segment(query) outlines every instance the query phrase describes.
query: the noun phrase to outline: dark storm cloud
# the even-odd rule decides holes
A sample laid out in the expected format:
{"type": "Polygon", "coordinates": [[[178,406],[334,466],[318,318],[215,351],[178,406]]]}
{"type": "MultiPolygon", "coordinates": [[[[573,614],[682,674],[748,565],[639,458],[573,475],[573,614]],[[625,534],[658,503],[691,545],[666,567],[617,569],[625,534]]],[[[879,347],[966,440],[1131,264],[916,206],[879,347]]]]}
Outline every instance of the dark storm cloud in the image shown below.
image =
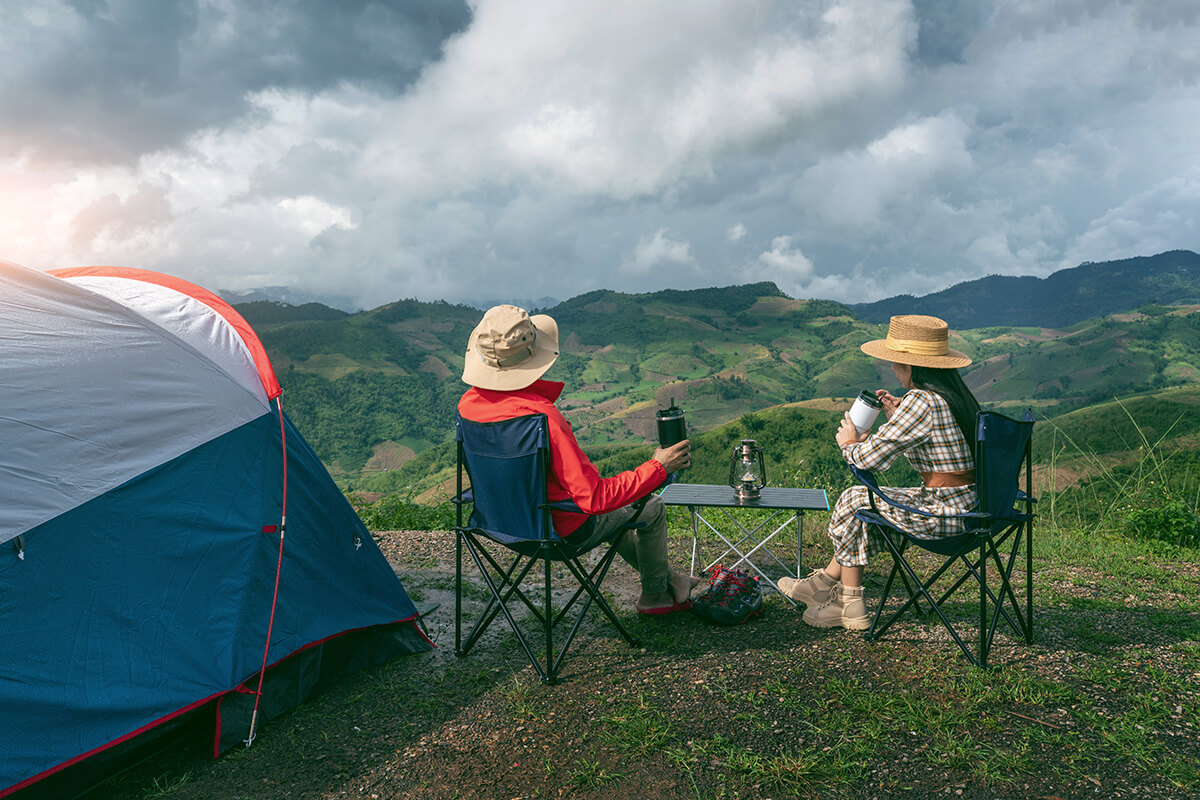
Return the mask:
{"type": "Polygon", "coordinates": [[[247,112],[247,95],[266,88],[319,92],[347,82],[388,94],[401,93],[437,55],[445,39],[469,23],[468,7],[453,0],[283,0],[242,4],[140,0],[77,0],[66,5],[10,3],[0,6],[0,42],[6,52],[7,78],[0,83],[0,104],[5,120],[0,146],[8,150],[20,144],[36,158],[44,154],[81,161],[129,160],[143,153],[177,144],[197,129],[218,126],[247,112]]]}
{"type": "Polygon", "coordinates": [[[396,297],[471,299],[490,287],[521,280],[523,297],[570,297],[594,288],[643,291],[771,280],[792,296],[862,301],[904,292],[922,294],[987,274],[1040,275],[1080,263],[1196,247],[1200,210],[1200,4],[1193,0],[623,0],[394,0],[390,2],[134,1],[66,5],[66,0],[0,0],[0,113],[0,256],[42,268],[89,263],[144,265],[222,289],[283,285],[372,305],[396,297]]]}

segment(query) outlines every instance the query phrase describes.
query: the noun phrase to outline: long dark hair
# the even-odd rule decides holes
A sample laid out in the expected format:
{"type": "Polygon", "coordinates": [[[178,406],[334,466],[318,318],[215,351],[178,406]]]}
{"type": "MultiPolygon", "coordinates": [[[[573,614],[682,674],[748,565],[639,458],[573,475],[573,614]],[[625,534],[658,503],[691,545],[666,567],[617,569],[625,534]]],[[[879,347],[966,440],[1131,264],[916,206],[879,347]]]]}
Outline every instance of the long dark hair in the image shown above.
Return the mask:
{"type": "Polygon", "coordinates": [[[913,365],[911,373],[911,382],[914,388],[922,389],[934,392],[945,400],[968,446],[973,448],[976,440],[976,416],[980,409],[980,405],[961,377],[957,369],[924,367],[913,365]]]}

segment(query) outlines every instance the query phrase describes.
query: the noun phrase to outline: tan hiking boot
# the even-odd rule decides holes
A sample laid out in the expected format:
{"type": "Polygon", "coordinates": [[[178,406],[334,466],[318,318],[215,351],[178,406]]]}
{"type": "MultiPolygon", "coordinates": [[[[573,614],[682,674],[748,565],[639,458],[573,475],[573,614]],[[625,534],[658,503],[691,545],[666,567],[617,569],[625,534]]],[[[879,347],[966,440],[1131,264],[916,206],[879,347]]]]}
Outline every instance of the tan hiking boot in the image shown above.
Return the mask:
{"type": "Polygon", "coordinates": [[[827,576],[823,570],[817,569],[802,579],[787,577],[780,578],[777,584],[781,593],[794,600],[802,602],[809,606],[818,606],[827,602],[837,581],[827,576]]]}
{"type": "Polygon", "coordinates": [[[803,621],[807,624],[820,628],[842,627],[851,630],[867,630],[870,626],[870,620],[863,598],[863,587],[845,587],[839,582],[834,588],[828,601],[819,607],[810,607],[803,613],[803,621]]]}

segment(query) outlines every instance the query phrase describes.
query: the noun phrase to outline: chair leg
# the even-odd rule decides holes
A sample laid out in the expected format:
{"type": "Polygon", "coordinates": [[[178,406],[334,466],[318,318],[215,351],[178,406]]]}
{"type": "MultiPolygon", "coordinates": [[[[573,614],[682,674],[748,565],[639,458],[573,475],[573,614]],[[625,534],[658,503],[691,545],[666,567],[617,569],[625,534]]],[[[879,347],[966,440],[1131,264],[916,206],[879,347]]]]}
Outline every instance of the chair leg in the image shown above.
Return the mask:
{"type": "Polygon", "coordinates": [[[477,542],[467,541],[468,549],[492,595],[487,605],[476,621],[462,649],[464,654],[470,650],[478,639],[500,612],[500,606],[507,603],[514,594],[536,613],[536,609],[519,589],[520,582],[536,562],[518,555],[507,570],[501,567],[485,549],[476,550],[477,542]],[[495,583],[483,565],[485,560],[499,578],[499,584],[495,583]],[[523,562],[524,566],[514,580],[514,574],[523,562]]]}
{"type": "MultiPolygon", "coordinates": [[[[928,591],[955,562],[962,553],[951,557],[939,567],[928,580],[922,581],[907,561],[903,557],[903,553],[883,531],[877,530],[893,556],[893,570],[899,570],[911,580],[917,589],[899,609],[891,614],[881,625],[876,625],[882,609],[878,609],[867,636],[868,640],[877,640],[908,608],[916,605],[919,597],[923,597],[971,663],[979,667],[981,665],[975,655],[962,639],[957,630],[942,611],[939,605],[928,591]]],[[[885,590],[885,599],[890,590],[891,578],[885,590]]]]}
{"type": "Polygon", "coordinates": [[[978,547],[978,553],[973,560],[967,556],[967,552],[961,552],[946,561],[930,579],[923,583],[928,590],[954,562],[961,562],[968,570],[933,603],[932,596],[928,598],[949,632],[976,666],[986,668],[998,623],[1001,616],[1017,636],[1030,642],[1031,625],[1011,585],[1011,579],[1022,544],[1021,535],[1024,531],[1022,523],[997,537],[987,539],[978,547]],[[979,606],[980,624],[977,654],[970,654],[953,627],[940,611],[940,607],[964,582],[973,577],[979,585],[979,606]],[[986,563],[990,558],[1000,582],[997,592],[993,592],[989,584],[989,569],[986,563]],[[1001,556],[999,548],[1010,535],[1014,538],[1006,558],[1001,556]]]}
{"type": "Polygon", "coordinates": [[[878,531],[884,540],[893,557],[893,571],[885,588],[883,597],[867,636],[868,640],[876,640],[898,619],[911,607],[920,616],[924,616],[919,604],[922,596],[947,626],[954,637],[958,635],[945,619],[938,608],[938,603],[934,601],[928,591],[947,569],[952,561],[945,564],[927,581],[923,582],[902,555],[907,550],[907,542],[901,547],[896,546],[882,531],[878,531]],[[910,597],[881,625],[877,625],[884,603],[890,596],[893,578],[897,572],[900,576],[910,597]]]}
{"type": "MultiPolygon", "coordinates": [[[[1006,563],[1001,557],[998,546],[1003,540],[1003,536],[999,542],[989,542],[989,554],[1001,577],[1000,598],[988,594],[997,606],[997,611],[994,615],[989,630],[989,638],[993,635],[1001,614],[1014,633],[1028,643],[1032,643],[1032,610],[1031,599],[1032,585],[1031,572],[1026,575],[1026,593],[1027,607],[1024,613],[1011,585],[1011,578],[1021,548],[1024,525],[1019,525],[1008,533],[1013,536],[1013,543],[1006,563]],[[1016,621],[1009,614],[1005,604],[1006,599],[1011,608],[1016,621]]],[[[1025,546],[1028,552],[1028,541],[1025,546]]]]}
{"type": "MultiPolygon", "coordinates": [[[[979,651],[978,661],[981,666],[986,667],[988,652],[990,648],[990,637],[988,629],[987,606],[988,591],[987,586],[987,559],[986,546],[981,543],[979,550],[979,611],[980,615],[979,626],[979,651]]],[[[1002,607],[998,605],[998,610],[1002,607]]]]}
{"type": "Polygon", "coordinates": [[[466,547],[491,595],[487,605],[463,641],[461,634],[461,591],[462,583],[461,552],[457,553],[459,560],[456,572],[456,655],[466,656],[497,616],[502,614],[544,684],[558,683],[561,664],[593,601],[630,646],[639,646],[639,642],[619,619],[599,589],[617,553],[616,548],[610,548],[590,572],[576,559],[559,553],[549,544],[540,554],[529,556],[517,555],[506,569],[467,532],[459,532],[458,548],[466,547]],[[535,618],[544,642],[544,659],[534,655],[534,651],[507,604],[515,598],[520,600],[535,618]],[[579,584],[573,595],[561,609],[554,609],[551,561],[562,561],[579,584]],[[540,609],[522,589],[522,583],[540,561],[542,565],[543,605],[540,609]],[[555,651],[554,630],[580,599],[576,617],[569,632],[555,651]]]}
{"type": "MultiPolygon", "coordinates": [[[[987,590],[987,594],[996,608],[986,629],[987,648],[985,653],[990,651],[999,619],[1002,615],[1014,633],[1028,643],[1032,643],[1032,574],[1029,568],[1026,574],[1026,609],[1024,613],[1011,584],[1011,577],[1019,555],[1023,536],[1027,531],[1025,522],[1015,526],[997,540],[988,540],[986,544],[988,549],[987,556],[991,558],[1000,577],[999,598],[987,590]],[[999,546],[1007,536],[1013,536],[1013,542],[1006,563],[1001,557],[999,546]],[[1016,619],[1009,615],[1006,603],[1010,605],[1016,619]]],[[[1026,565],[1030,566],[1029,545],[1026,538],[1026,565]]]]}
{"type": "Polygon", "coordinates": [[[1031,514],[1030,518],[1025,525],[1026,543],[1026,614],[1026,642],[1032,644],[1034,636],[1033,619],[1033,520],[1031,514]]]}
{"type": "MultiPolygon", "coordinates": [[[[910,585],[908,577],[904,571],[900,570],[899,575],[904,585],[907,594],[912,600],[912,605],[916,614],[920,617],[924,617],[927,612],[921,608],[919,600],[919,593],[915,591],[912,585],[910,585]]],[[[903,540],[899,547],[899,552],[902,557],[908,550],[909,544],[907,540],[903,540]]]]}
{"type": "Polygon", "coordinates": [[[455,655],[461,657],[463,654],[461,646],[462,593],[462,538],[464,534],[456,530],[456,562],[455,585],[455,655]]]}
{"type": "MultiPolygon", "coordinates": [[[[467,547],[492,595],[488,608],[476,623],[462,650],[462,656],[468,652],[498,613],[502,613],[534,668],[543,682],[547,681],[547,674],[539,659],[534,653],[506,603],[515,593],[519,593],[520,583],[536,563],[536,559],[527,559],[524,566],[514,582],[501,594],[507,585],[502,583],[498,586],[484,565],[484,559],[480,557],[472,542],[467,540],[467,547]]],[[[519,556],[514,562],[512,569],[522,560],[519,556]]],[[[494,560],[485,552],[486,559],[494,564],[494,560]]]]}
{"type": "MultiPolygon", "coordinates": [[[[601,561],[586,578],[582,567],[577,561],[567,560],[568,567],[580,583],[580,588],[576,593],[577,598],[580,592],[586,591],[588,595],[585,605],[578,616],[576,627],[586,613],[587,609],[593,601],[602,612],[616,628],[624,640],[633,647],[640,647],[640,640],[633,636],[615,614],[611,607],[600,591],[599,588],[611,565],[616,554],[615,548],[610,548],[601,561]]],[[[560,613],[560,618],[574,601],[574,597],[560,613]]]]}
{"type": "Polygon", "coordinates": [[[602,612],[617,629],[626,642],[632,646],[639,646],[640,642],[622,624],[598,589],[603,580],[616,554],[616,549],[610,547],[601,560],[589,574],[577,558],[565,557],[561,559],[580,586],[569,601],[559,611],[552,624],[556,626],[584,592],[587,594],[569,632],[561,644],[550,672],[556,678],[560,667],[584,620],[593,600],[602,612]]]}
{"type": "Polygon", "coordinates": [[[553,686],[557,681],[557,669],[559,662],[554,659],[553,634],[551,567],[551,561],[549,555],[549,545],[543,544],[542,557],[544,568],[544,602],[545,615],[543,621],[545,637],[547,673],[542,676],[543,683],[553,686]]]}
{"type": "MultiPolygon", "coordinates": [[[[1011,587],[1011,576],[1020,547],[1020,538],[1015,539],[1006,564],[999,552],[999,546],[1017,529],[1012,529],[999,537],[987,540],[979,546],[979,554],[972,561],[964,551],[948,561],[942,571],[956,561],[960,561],[968,570],[937,598],[936,605],[941,606],[968,580],[973,577],[980,587],[980,638],[977,657],[972,660],[985,667],[999,619],[1003,617],[1014,633],[1028,641],[1025,617],[1011,587]],[[991,559],[1001,580],[998,597],[988,585],[988,572],[985,561],[991,559]],[[990,601],[994,609],[989,615],[986,604],[990,601]],[[1007,606],[1011,606],[1012,616],[1007,606]]],[[[940,573],[925,584],[930,589],[940,573]]]]}
{"type": "Polygon", "coordinates": [[[594,587],[598,587],[606,575],[616,553],[615,549],[611,548],[607,552],[590,572],[586,571],[579,559],[565,558],[563,560],[571,570],[577,582],[578,586],[570,599],[561,607],[555,620],[555,625],[563,618],[585,593],[589,594],[585,602],[590,604],[593,599],[588,591],[588,584],[594,587]],[[582,578],[586,573],[587,581],[582,578]]]}
{"type": "Polygon", "coordinates": [[[892,585],[899,570],[898,562],[894,558],[892,568],[889,574],[877,605],[876,611],[872,619],[871,625],[864,637],[869,641],[873,641],[886,630],[887,626],[879,627],[880,620],[887,602],[890,598],[892,585]]]}

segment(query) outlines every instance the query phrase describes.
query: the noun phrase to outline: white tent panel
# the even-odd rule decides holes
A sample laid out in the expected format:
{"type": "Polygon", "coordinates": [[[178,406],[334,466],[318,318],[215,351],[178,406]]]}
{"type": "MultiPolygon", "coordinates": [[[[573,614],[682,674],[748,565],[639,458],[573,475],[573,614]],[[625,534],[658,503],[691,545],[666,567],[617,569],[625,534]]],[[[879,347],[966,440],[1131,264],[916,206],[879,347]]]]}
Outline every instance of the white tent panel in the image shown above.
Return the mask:
{"type": "Polygon", "coordinates": [[[117,301],[168,330],[184,342],[195,348],[258,396],[264,407],[269,402],[250,352],[236,331],[225,319],[201,302],[172,288],[133,279],[113,276],[73,276],[64,279],[117,301]]]}
{"type": "MultiPolygon", "coordinates": [[[[269,412],[259,380],[248,379],[243,368],[232,374],[208,352],[221,349],[211,335],[200,348],[109,298],[64,280],[0,260],[0,384],[4,399],[0,407],[0,544],[133,478],[269,412]]],[[[175,329],[185,335],[186,326],[175,329]]]]}

